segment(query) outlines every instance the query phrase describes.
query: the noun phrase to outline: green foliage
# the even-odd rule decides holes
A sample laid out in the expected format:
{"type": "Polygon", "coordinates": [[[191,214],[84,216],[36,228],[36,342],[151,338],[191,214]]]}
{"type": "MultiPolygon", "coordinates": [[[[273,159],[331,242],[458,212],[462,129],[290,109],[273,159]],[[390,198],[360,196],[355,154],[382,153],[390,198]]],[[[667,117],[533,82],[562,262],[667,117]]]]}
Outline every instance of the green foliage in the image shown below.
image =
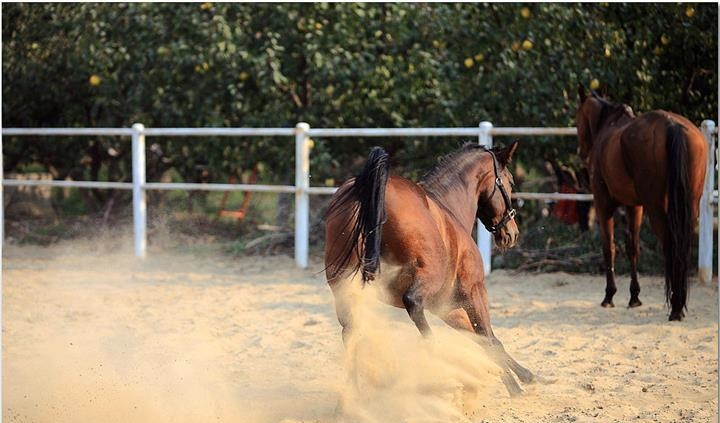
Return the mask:
{"type": "MultiPolygon", "coordinates": [[[[498,126],[573,126],[577,84],[606,86],[613,99],[630,104],[638,113],[659,107],[679,112],[697,123],[706,118],[717,119],[717,4],[539,3],[271,3],[10,3],[2,7],[3,126],[8,127],[128,127],[138,121],[150,127],[290,127],[303,120],[315,127],[393,127],[474,126],[486,119],[498,126]]],[[[293,140],[281,138],[204,139],[150,138],[147,179],[155,182],[170,170],[189,182],[223,182],[260,162],[260,183],[292,182],[293,140]]],[[[5,172],[38,163],[58,178],[130,180],[130,142],[116,138],[30,140],[7,137],[4,144],[5,172]]],[[[358,157],[363,157],[371,144],[381,144],[392,153],[400,173],[416,176],[462,140],[396,139],[316,140],[312,156],[313,186],[345,179],[358,157]]],[[[516,162],[529,169],[541,167],[546,156],[566,163],[574,161],[575,140],[551,138],[524,140],[516,162]]],[[[94,196],[101,206],[113,195],[129,195],[118,191],[94,196]]]]}

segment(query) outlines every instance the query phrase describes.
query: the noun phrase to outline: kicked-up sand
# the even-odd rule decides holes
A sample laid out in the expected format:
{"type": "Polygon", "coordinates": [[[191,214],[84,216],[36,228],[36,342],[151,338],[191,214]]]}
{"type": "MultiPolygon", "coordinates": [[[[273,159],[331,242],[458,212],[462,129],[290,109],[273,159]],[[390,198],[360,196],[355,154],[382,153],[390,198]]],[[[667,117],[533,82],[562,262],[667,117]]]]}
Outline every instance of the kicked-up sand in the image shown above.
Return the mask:
{"type": "Polygon", "coordinates": [[[629,278],[619,274],[614,310],[598,306],[605,289],[603,275],[531,274],[494,271],[487,280],[494,331],[513,357],[535,373],[539,382],[523,386],[524,394],[510,399],[495,368],[472,339],[447,328],[439,319],[429,318],[435,335],[423,340],[404,311],[368,301],[361,316],[364,328],[344,347],[331,293],[325,283],[320,259],[313,260],[308,270],[298,270],[290,257],[231,257],[206,248],[183,252],[151,246],[146,260],[134,259],[128,239],[69,241],[49,247],[7,245],[3,252],[2,326],[2,409],[4,422],[392,422],[718,422],[718,283],[700,284],[692,280],[686,321],[668,322],[661,277],[640,276],[642,308],[627,309],[629,278]]]}

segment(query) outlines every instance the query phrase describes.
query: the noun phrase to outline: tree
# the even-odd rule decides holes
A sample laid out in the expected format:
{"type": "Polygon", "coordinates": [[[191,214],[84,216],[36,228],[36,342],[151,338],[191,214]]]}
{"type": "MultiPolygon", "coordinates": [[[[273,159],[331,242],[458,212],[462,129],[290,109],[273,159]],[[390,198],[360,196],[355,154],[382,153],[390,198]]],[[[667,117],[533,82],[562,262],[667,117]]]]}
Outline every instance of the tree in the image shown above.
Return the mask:
{"type": "MultiPolygon", "coordinates": [[[[605,85],[616,101],[626,102],[639,112],[661,107],[682,113],[698,124],[703,118],[717,118],[717,4],[580,4],[310,3],[298,4],[206,3],[198,4],[19,3],[3,5],[3,126],[8,127],[98,126],[127,127],[138,121],[150,127],[204,126],[291,127],[303,120],[316,127],[476,126],[480,120],[490,120],[497,126],[573,126],[577,83],[605,85]]],[[[198,181],[198,169],[206,170],[211,180],[219,182],[259,162],[263,164],[259,180],[273,182],[292,180],[291,143],[284,139],[193,140],[165,138],[152,140],[151,179],[172,168],[186,181],[198,181]]],[[[5,172],[39,163],[56,177],[130,179],[129,142],[116,139],[33,141],[8,138],[5,143],[5,172]]],[[[426,142],[417,139],[359,140],[352,142],[316,140],[312,158],[315,180],[348,177],[347,164],[364,155],[371,143],[382,143],[403,166],[397,170],[415,176],[459,142],[426,142]]],[[[546,154],[567,162],[574,157],[575,141],[525,143],[517,161],[528,167],[540,167],[546,154]]],[[[109,199],[98,195],[99,204],[109,199]]]]}

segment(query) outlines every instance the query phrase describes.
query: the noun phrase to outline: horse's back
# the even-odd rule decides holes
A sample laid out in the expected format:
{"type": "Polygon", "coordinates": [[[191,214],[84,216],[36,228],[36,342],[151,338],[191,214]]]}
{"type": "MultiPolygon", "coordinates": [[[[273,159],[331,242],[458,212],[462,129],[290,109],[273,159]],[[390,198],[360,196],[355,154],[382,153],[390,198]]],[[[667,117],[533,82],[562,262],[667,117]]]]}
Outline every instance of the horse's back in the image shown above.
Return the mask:
{"type": "MultiPolygon", "coordinates": [[[[448,211],[441,206],[416,183],[400,177],[391,177],[387,185],[385,209],[387,219],[383,227],[383,248],[382,257],[388,264],[405,269],[405,275],[412,274],[423,279],[428,295],[428,307],[440,306],[451,300],[460,271],[481,279],[483,275],[482,259],[470,233],[466,233],[448,211]]],[[[398,298],[407,290],[412,280],[404,277],[401,271],[397,277],[386,281],[386,288],[398,298]]]]}
{"type": "Polygon", "coordinates": [[[648,148],[650,144],[633,139],[630,148],[626,147],[625,132],[619,128],[607,128],[609,129],[598,141],[595,147],[596,151],[593,157],[594,165],[591,174],[591,188],[595,196],[595,201],[599,207],[614,207],[615,203],[630,205],[635,205],[641,202],[635,182],[638,174],[641,174],[644,170],[640,169],[635,159],[643,155],[633,152],[648,148]]]}
{"type": "Polygon", "coordinates": [[[445,213],[425,192],[418,184],[407,179],[397,176],[391,176],[388,182],[385,203],[386,222],[383,226],[383,243],[387,250],[382,253],[388,260],[401,264],[419,260],[421,265],[432,257],[432,259],[446,261],[447,250],[452,248],[453,243],[448,238],[448,221],[445,213]]]}
{"type": "MultiPolygon", "coordinates": [[[[381,231],[380,271],[376,282],[385,294],[384,300],[397,307],[404,307],[401,298],[415,278],[422,276],[433,293],[436,301],[444,301],[449,298],[457,272],[458,252],[467,242],[445,210],[429,197],[417,183],[392,174],[387,182],[384,200],[384,221],[381,231]]],[[[328,218],[326,222],[326,265],[336,260],[336,256],[348,248],[362,248],[360,244],[348,245],[352,238],[351,229],[357,216],[354,208],[348,208],[346,212],[328,218]]],[[[352,254],[346,269],[326,269],[328,282],[334,289],[351,276],[347,271],[357,266],[359,254],[352,254]]],[[[338,193],[350,188],[355,182],[351,180],[342,185],[338,193]]],[[[471,235],[464,236],[471,241],[471,235]]]]}

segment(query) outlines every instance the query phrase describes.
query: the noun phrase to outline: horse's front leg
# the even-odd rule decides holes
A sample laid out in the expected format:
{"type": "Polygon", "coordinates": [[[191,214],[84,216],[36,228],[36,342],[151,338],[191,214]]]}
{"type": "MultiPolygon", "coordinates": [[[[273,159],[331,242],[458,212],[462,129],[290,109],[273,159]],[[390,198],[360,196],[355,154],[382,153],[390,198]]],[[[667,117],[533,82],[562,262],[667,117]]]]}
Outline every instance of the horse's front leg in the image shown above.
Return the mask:
{"type": "Polygon", "coordinates": [[[523,383],[529,383],[533,381],[534,377],[532,373],[517,362],[507,353],[499,339],[496,338],[491,328],[487,295],[487,291],[482,283],[478,283],[470,285],[461,283],[458,289],[459,304],[462,308],[452,310],[442,319],[455,329],[471,331],[481,336],[480,340],[486,341],[480,343],[488,352],[492,360],[503,369],[502,379],[510,394],[514,396],[523,392],[513,377],[509,370],[513,371],[523,383]]]}
{"type": "Polygon", "coordinates": [[[601,304],[603,307],[608,308],[614,307],[613,298],[617,290],[614,272],[615,249],[614,238],[614,223],[613,214],[616,207],[608,207],[598,206],[597,210],[599,226],[603,243],[603,255],[605,267],[606,283],[605,297],[601,304]]]}
{"type": "Polygon", "coordinates": [[[637,307],[643,305],[639,298],[640,288],[638,280],[637,265],[640,251],[639,236],[640,228],[642,221],[643,210],[642,206],[627,206],[628,228],[626,243],[626,252],[630,265],[631,273],[630,294],[629,307],[637,307]]]}
{"type": "Polygon", "coordinates": [[[509,355],[500,341],[494,334],[491,327],[489,312],[489,304],[487,295],[487,291],[483,282],[471,285],[470,294],[470,303],[465,303],[471,306],[465,309],[473,323],[474,330],[477,334],[486,336],[490,345],[511,368],[522,382],[527,383],[532,382],[534,378],[532,372],[522,366],[509,355]],[[471,313],[476,310],[474,318],[471,313]]]}

